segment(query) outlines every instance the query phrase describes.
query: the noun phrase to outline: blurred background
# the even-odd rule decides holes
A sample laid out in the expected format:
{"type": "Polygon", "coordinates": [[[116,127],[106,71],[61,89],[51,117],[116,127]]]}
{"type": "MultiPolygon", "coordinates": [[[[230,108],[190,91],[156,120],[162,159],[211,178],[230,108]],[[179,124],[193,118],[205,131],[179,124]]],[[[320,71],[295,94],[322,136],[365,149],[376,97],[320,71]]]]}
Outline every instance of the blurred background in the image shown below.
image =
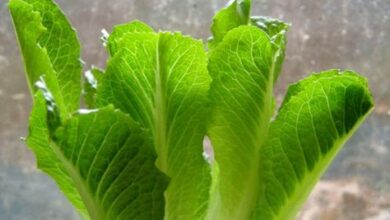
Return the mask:
{"type": "MultiPolygon", "coordinates": [[[[277,85],[276,94],[280,102],[285,92],[288,84],[298,80],[312,72],[333,68],[346,68],[356,70],[367,77],[374,94],[376,109],[340,153],[314,190],[300,215],[300,220],[390,220],[390,0],[253,0],[252,14],[275,17],[293,24],[288,33],[287,54],[281,77],[277,85]]],[[[36,169],[35,158],[20,138],[27,135],[27,123],[31,105],[31,101],[26,82],[21,58],[7,7],[7,0],[0,0],[0,220],[78,220],[78,216],[51,179],[36,169]]],[[[157,30],[179,31],[205,40],[210,34],[209,27],[214,12],[226,4],[224,0],[84,0],[57,0],[77,31],[82,45],[82,59],[86,62],[85,69],[94,64],[100,67],[105,67],[106,52],[99,39],[102,29],[111,30],[113,25],[139,19],[149,24],[157,30]]]]}

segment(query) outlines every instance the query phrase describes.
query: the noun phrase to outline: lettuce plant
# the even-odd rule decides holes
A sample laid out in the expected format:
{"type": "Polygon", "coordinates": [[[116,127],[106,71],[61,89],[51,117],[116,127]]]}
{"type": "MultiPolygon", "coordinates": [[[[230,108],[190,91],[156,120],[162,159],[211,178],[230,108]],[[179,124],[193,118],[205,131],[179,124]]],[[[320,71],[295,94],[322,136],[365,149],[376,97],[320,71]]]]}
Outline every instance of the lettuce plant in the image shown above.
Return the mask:
{"type": "Polygon", "coordinates": [[[250,16],[251,0],[235,0],[215,15],[211,27],[212,35],[206,49],[202,42],[176,32],[157,32],[139,20],[115,26],[110,34],[103,38],[109,57],[105,70],[94,68],[86,72],[83,84],[81,78],[80,45],[74,30],[58,6],[51,0],[10,0],[9,6],[23,57],[29,86],[34,102],[30,118],[27,144],[36,155],[38,167],[52,177],[83,218],[96,220],[135,219],[197,220],[293,219],[315,184],[343,145],[356,130],[373,108],[373,101],[365,78],[350,70],[330,70],[316,73],[290,86],[279,110],[275,112],[274,86],[280,73],[285,54],[286,34],[289,25],[276,19],[250,16]],[[210,139],[215,157],[207,161],[204,156],[203,141],[206,136],[210,139]],[[80,99],[83,103],[84,109],[80,109],[80,99]]]}

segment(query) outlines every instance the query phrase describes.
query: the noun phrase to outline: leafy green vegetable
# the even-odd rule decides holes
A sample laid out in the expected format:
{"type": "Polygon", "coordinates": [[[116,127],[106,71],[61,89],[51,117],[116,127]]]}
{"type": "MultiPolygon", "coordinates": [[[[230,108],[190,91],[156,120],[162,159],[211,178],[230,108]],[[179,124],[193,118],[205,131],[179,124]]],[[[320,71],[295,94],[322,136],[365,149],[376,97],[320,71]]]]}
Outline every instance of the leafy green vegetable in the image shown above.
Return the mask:
{"type": "Polygon", "coordinates": [[[233,0],[229,5],[222,9],[214,16],[213,21],[211,26],[211,30],[213,37],[209,41],[209,47],[212,48],[216,46],[220,42],[221,42],[224,37],[230,30],[235,28],[241,25],[247,25],[250,21],[250,16],[251,0],[233,0]]]}
{"type": "Polygon", "coordinates": [[[258,194],[256,204],[256,209],[252,216],[253,219],[294,219],[300,207],[307,197],[314,185],[344,144],[360,125],[373,107],[373,100],[367,88],[366,80],[351,71],[330,70],[313,75],[289,87],[286,97],[275,120],[271,122],[267,141],[260,150],[260,156],[258,172],[258,194]]]}
{"type": "Polygon", "coordinates": [[[217,12],[213,19],[213,22],[211,27],[211,31],[213,35],[209,40],[208,45],[211,50],[215,48],[231,30],[240,26],[255,26],[267,33],[272,40],[275,45],[279,47],[278,55],[275,58],[275,72],[274,81],[276,81],[280,73],[285,54],[286,36],[286,32],[290,25],[283,22],[277,19],[267,17],[259,16],[250,16],[251,0],[234,0],[226,7],[217,12]]]}
{"type": "Polygon", "coordinates": [[[50,142],[49,130],[47,120],[48,113],[44,97],[41,92],[37,92],[34,97],[34,105],[30,115],[29,126],[29,135],[26,141],[29,147],[34,153],[37,159],[37,166],[53,178],[60,188],[82,216],[86,219],[88,219],[88,213],[74,182],[70,176],[68,171],[54,150],[50,142]]]}
{"type": "Polygon", "coordinates": [[[139,21],[122,27],[127,27],[118,34],[119,28],[115,28],[108,42],[108,46],[115,45],[116,50],[111,50],[112,59],[110,59],[104,76],[98,86],[98,103],[102,106],[112,103],[123,111],[129,114],[152,132],[158,157],[157,162],[158,167],[171,178],[170,185],[166,193],[167,209],[166,215],[170,219],[202,219],[206,209],[211,179],[209,166],[202,156],[203,149],[202,142],[206,131],[205,120],[207,116],[206,99],[210,81],[206,67],[207,63],[206,56],[202,43],[177,33],[154,33],[147,30],[146,32],[136,31],[133,25],[140,26],[139,21]]]}
{"type": "Polygon", "coordinates": [[[273,113],[274,58],[277,54],[278,48],[273,44],[266,33],[253,26],[242,26],[229,32],[221,43],[211,52],[209,60],[209,72],[213,80],[210,93],[212,99],[213,111],[208,133],[214,149],[216,163],[219,169],[217,191],[213,195],[212,205],[217,207],[211,207],[212,212],[208,219],[237,219],[241,217],[245,219],[251,209],[256,198],[254,191],[257,187],[256,175],[259,158],[258,151],[267,134],[268,123],[273,113]]]}
{"type": "Polygon", "coordinates": [[[271,18],[250,16],[251,0],[235,0],[215,15],[211,29],[213,36],[209,43],[209,52],[205,51],[203,43],[178,33],[156,32],[146,24],[136,21],[115,26],[111,34],[103,39],[110,56],[105,70],[94,68],[86,72],[82,90],[80,79],[80,46],[75,32],[57,5],[50,0],[10,0],[9,6],[25,64],[28,82],[34,101],[30,119],[28,145],[37,157],[38,167],[53,178],[84,219],[101,220],[124,219],[183,219],[236,220],[255,219],[293,219],[311,190],[342,146],[356,130],[373,108],[373,101],[365,79],[352,71],[331,70],[318,73],[290,86],[279,111],[275,114],[274,85],[280,73],[285,55],[287,23],[271,18]],[[211,141],[215,157],[208,163],[203,156],[203,139],[207,135],[211,141]],[[79,109],[81,93],[87,109],[79,109]]]}
{"type": "Polygon", "coordinates": [[[87,216],[85,207],[71,177],[66,169],[51,147],[48,124],[46,118],[53,115],[46,112],[44,96],[40,93],[34,85],[43,76],[50,92],[46,91],[46,97],[52,96],[55,101],[57,110],[63,115],[64,119],[73,111],[77,110],[79,104],[80,88],[80,74],[81,68],[79,60],[79,43],[75,34],[65,17],[58,9],[56,5],[50,1],[33,1],[11,0],[9,6],[25,64],[30,90],[34,97],[34,106],[30,116],[29,127],[29,136],[27,139],[27,145],[35,152],[37,159],[38,167],[54,178],[61,189],[83,216],[87,216]],[[57,33],[56,35],[49,33],[57,33]]]}
{"type": "MultiPolygon", "coordinates": [[[[96,110],[81,110],[59,127],[50,131],[45,130],[45,125],[41,124],[44,140],[40,140],[37,133],[31,133],[28,143],[39,158],[40,168],[47,172],[56,179],[58,184],[79,210],[84,217],[94,219],[162,219],[164,215],[164,201],[163,194],[169,180],[155,167],[154,162],[156,157],[152,143],[146,132],[137,125],[131,118],[112,107],[106,107],[96,110]],[[47,146],[48,134],[52,137],[47,146]],[[59,166],[54,170],[54,165],[59,166]]],[[[33,111],[33,120],[45,118],[46,110],[45,102],[42,102],[44,96],[40,96],[33,111]]]]}
{"type": "Polygon", "coordinates": [[[118,49],[118,44],[119,42],[125,34],[130,33],[136,33],[153,32],[153,29],[147,25],[137,20],[129,23],[118,25],[115,26],[112,33],[109,36],[107,40],[109,52],[111,56],[114,56],[118,49]]]}
{"type": "Polygon", "coordinates": [[[23,56],[27,74],[30,89],[33,94],[36,90],[34,84],[41,76],[45,76],[45,80],[59,107],[62,114],[66,115],[73,111],[77,110],[79,106],[80,90],[81,90],[80,79],[81,66],[80,59],[80,46],[75,32],[66,18],[58,8],[57,5],[50,0],[11,0],[9,6],[23,56]]]}
{"type": "Polygon", "coordinates": [[[54,137],[55,142],[52,146],[74,181],[76,186],[87,209],[91,219],[163,219],[164,213],[164,193],[168,180],[154,165],[156,157],[153,147],[152,142],[147,135],[130,117],[111,107],[107,107],[97,110],[81,111],[67,121],[57,131],[54,137]]]}
{"type": "Polygon", "coordinates": [[[278,54],[275,58],[275,67],[274,73],[275,71],[274,81],[276,82],[277,79],[281,71],[281,70],[285,55],[286,39],[286,32],[288,29],[290,25],[283,22],[277,19],[269,18],[268,17],[254,16],[255,17],[251,17],[251,25],[257,26],[259,28],[266,32],[272,40],[274,44],[276,44],[279,48],[278,54]]]}

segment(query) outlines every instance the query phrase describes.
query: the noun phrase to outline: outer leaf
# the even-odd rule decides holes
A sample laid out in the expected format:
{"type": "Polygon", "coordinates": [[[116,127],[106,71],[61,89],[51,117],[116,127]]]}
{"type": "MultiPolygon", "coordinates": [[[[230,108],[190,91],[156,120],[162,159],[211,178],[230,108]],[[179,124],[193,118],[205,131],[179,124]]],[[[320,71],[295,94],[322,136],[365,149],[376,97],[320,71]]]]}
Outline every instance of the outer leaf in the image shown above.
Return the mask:
{"type": "Polygon", "coordinates": [[[38,95],[30,123],[34,123],[34,129],[27,141],[38,158],[39,167],[53,177],[66,195],[78,209],[84,218],[96,220],[121,219],[163,219],[164,213],[164,191],[167,185],[167,179],[154,165],[156,157],[152,143],[147,134],[140,129],[138,125],[127,116],[111,107],[107,107],[99,110],[90,110],[82,111],[65,122],[64,126],[59,128],[55,134],[46,128],[52,124],[50,118],[54,114],[53,110],[54,104],[48,93],[44,93],[48,107],[46,106],[42,95],[38,95]],[[48,125],[41,119],[46,117],[48,118],[48,125]]]}
{"type": "MultiPolygon", "coordinates": [[[[284,59],[284,55],[286,40],[285,34],[288,29],[290,25],[279,20],[267,17],[259,16],[250,16],[251,0],[232,0],[229,5],[217,12],[213,19],[213,22],[211,26],[211,30],[213,35],[209,40],[209,48],[214,49],[223,39],[229,31],[242,25],[252,25],[257,27],[261,29],[266,32],[276,45],[280,47],[280,56],[277,62],[277,69],[276,67],[277,76],[280,72],[281,66],[284,59]]],[[[275,76],[275,81],[277,78],[275,76]]]]}
{"type": "Polygon", "coordinates": [[[343,145],[356,130],[373,107],[373,101],[365,79],[350,71],[332,70],[313,75],[289,88],[287,95],[276,119],[272,122],[268,139],[260,151],[259,188],[259,193],[256,211],[252,217],[256,219],[294,219],[299,209],[313,187],[343,145]]]}
{"type": "Polygon", "coordinates": [[[120,25],[116,25],[111,33],[108,38],[108,42],[107,42],[110,55],[114,56],[118,49],[117,47],[118,42],[122,39],[122,37],[128,33],[136,33],[153,32],[153,29],[141,21],[136,20],[129,23],[122,24],[120,25]]]}
{"type": "Polygon", "coordinates": [[[268,17],[260,16],[252,16],[250,20],[250,24],[255,26],[261,29],[266,32],[272,38],[277,36],[287,31],[290,25],[280,20],[268,17]]]}
{"type": "Polygon", "coordinates": [[[80,54],[80,46],[76,34],[65,17],[56,4],[49,0],[11,0],[9,6],[19,41],[20,47],[23,55],[31,93],[34,94],[36,90],[33,86],[40,76],[45,76],[45,80],[59,107],[64,116],[78,108],[80,95],[80,79],[81,65],[79,60],[80,54]]]}
{"type": "Polygon", "coordinates": [[[77,109],[79,104],[80,88],[80,74],[81,68],[79,60],[79,45],[75,33],[62,13],[52,1],[45,0],[41,1],[25,0],[11,0],[9,6],[19,41],[20,46],[24,58],[28,81],[31,92],[34,96],[34,106],[30,116],[29,127],[29,135],[27,139],[27,144],[34,152],[37,158],[38,167],[55,179],[61,189],[84,218],[88,216],[85,206],[82,201],[68,172],[51,147],[48,124],[46,119],[51,118],[50,124],[54,125],[60,123],[56,117],[52,117],[55,114],[47,114],[44,97],[41,92],[36,92],[38,87],[34,87],[35,82],[41,77],[45,78],[52,93],[48,93],[46,85],[40,86],[42,89],[46,89],[45,97],[54,99],[63,116],[69,116],[69,113],[77,109]]]}
{"type": "Polygon", "coordinates": [[[221,42],[224,37],[230,30],[235,28],[241,25],[245,25],[249,23],[250,19],[250,14],[251,0],[232,0],[229,5],[217,12],[213,19],[211,27],[211,31],[213,36],[209,41],[209,48],[213,48],[220,42],[221,42]]]}
{"type": "Polygon", "coordinates": [[[147,134],[126,115],[109,107],[94,111],[82,112],[67,121],[65,125],[56,132],[55,139],[58,144],[52,146],[54,150],[67,169],[88,210],[91,219],[163,219],[164,213],[164,198],[163,194],[167,185],[167,179],[154,165],[156,157],[152,142],[147,134]]]}
{"type": "Polygon", "coordinates": [[[166,219],[202,219],[207,205],[210,181],[209,166],[202,156],[202,143],[205,132],[205,122],[207,117],[206,98],[210,81],[206,67],[206,56],[201,42],[179,34],[161,33],[126,33],[118,43],[118,50],[109,62],[104,78],[98,88],[98,102],[101,106],[111,102],[123,111],[129,113],[133,118],[152,131],[158,156],[157,163],[158,167],[171,178],[170,184],[166,194],[166,219]]]}
{"type": "Polygon", "coordinates": [[[50,139],[48,126],[46,121],[47,115],[47,110],[44,97],[41,92],[37,92],[34,98],[34,105],[30,115],[29,126],[29,135],[27,139],[27,144],[34,153],[37,159],[37,167],[52,177],[56,182],[60,188],[78,211],[83,217],[84,219],[88,219],[88,212],[79,194],[73,181],[63,163],[58,157],[49,142],[50,139]]]}
{"type": "Polygon", "coordinates": [[[211,205],[208,212],[208,219],[247,219],[255,205],[256,197],[258,165],[259,158],[258,152],[267,134],[269,121],[273,112],[273,86],[275,75],[275,61],[278,55],[278,47],[274,45],[269,37],[265,32],[254,26],[241,26],[227,33],[224,39],[215,49],[211,51],[208,68],[213,80],[210,91],[213,107],[213,111],[208,133],[214,148],[215,157],[214,174],[214,186],[211,205]]]}
{"type": "Polygon", "coordinates": [[[286,36],[286,32],[290,26],[289,24],[285,23],[284,22],[277,19],[269,18],[270,17],[254,16],[256,17],[251,17],[251,24],[256,26],[263,30],[269,35],[272,40],[279,48],[279,53],[276,61],[275,68],[275,74],[274,81],[276,82],[277,79],[281,71],[283,60],[284,62],[286,44],[287,42],[286,36]]]}

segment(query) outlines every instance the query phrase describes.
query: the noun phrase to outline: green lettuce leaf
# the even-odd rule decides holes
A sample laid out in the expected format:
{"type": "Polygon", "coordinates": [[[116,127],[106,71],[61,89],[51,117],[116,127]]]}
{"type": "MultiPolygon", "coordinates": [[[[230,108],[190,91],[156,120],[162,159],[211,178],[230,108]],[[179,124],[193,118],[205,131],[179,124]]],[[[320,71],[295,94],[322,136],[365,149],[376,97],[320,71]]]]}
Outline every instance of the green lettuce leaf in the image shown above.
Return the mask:
{"type": "Polygon", "coordinates": [[[208,134],[214,149],[215,159],[213,170],[213,183],[210,206],[208,210],[207,219],[284,219],[293,218],[310,190],[343,144],[368,113],[372,106],[372,100],[365,81],[357,75],[351,72],[330,71],[315,75],[291,87],[282,108],[275,121],[271,122],[273,114],[273,86],[275,79],[279,73],[277,67],[281,48],[264,32],[255,26],[241,26],[230,31],[224,38],[222,42],[211,51],[208,69],[213,80],[210,91],[213,112],[209,123],[208,134]],[[321,152],[317,152],[316,140],[310,132],[313,127],[309,117],[314,117],[319,140],[323,144],[321,152]],[[334,119],[327,121],[325,111],[328,115],[330,111],[334,119]],[[298,104],[292,105],[292,99],[299,100],[298,104]],[[305,162],[301,148],[309,161],[305,162]],[[299,130],[299,138],[293,139],[299,130]],[[308,105],[312,108],[312,113],[308,109],[308,105]],[[305,113],[298,114],[301,110],[305,113]]]}
{"type": "Polygon", "coordinates": [[[74,182],[70,176],[68,171],[53,149],[50,143],[50,140],[48,124],[46,120],[48,117],[48,111],[43,94],[38,91],[34,97],[34,105],[30,114],[29,125],[29,134],[26,142],[28,146],[34,153],[37,160],[37,164],[38,168],[45,172],[54,179],[61,190],[84,219],[88,219],[88,213],[74,182]]]}
{"type": "Polygon", "coordinates": [[[252,16],[250,19],[250,24],[255,26],[261,29],[266,32],[272,38],[276,37],[278,35],[282,34],[287,31],[290,26],[290,25],[280,20],[268,17],[262,16],[252,16]]]}
{"type": "MultiPolygon", "coordinates": [[[[27,143],[37,157],[38,167],[52,177],[82,216],[87,219],[164,219],[164,192],[168,183],[168,178],[158,170],[155,164],[156,157],[150,134],[144,131],[128,116],[110,107],[106,107],[95,111],[83,111],[75,115],[72,113],[78,109],[80,96],[80,75],[81,67],[79,59],[79,44],[74,31],[56,4],[48,0],[39,1],[27,0],[11,0],[9,5],[19,40],[20,45],[26,66],[27,76],[31,90],[34,95],[34,105],[30,118],[30,130],[27,143]]],[[[87,77],[84,90],[87,103],[91,108],[95,105],[97,83],[102,74],[98,69],[92,68],[91,77],[87,77]]]]}
{"type": "Polygon", "coordinates": [[[246,219],[254,207],[256,198],[258,165],[259,157],[258,152],[267,134],[269,121],[273,113],[273,88],[275,73],[275,59],[278,55],[279,48],[272,42],[267,33],[254,26],[241,26],[230,31],[219,45],[211,51],[208,68],[213,81],[210,90],[210,98],[212,102],[212,114],[209,124],[208,132],[215,154],[212,198],[208,213],[208,219],[246,219]]]}
{"type": "Polygon", "coordinates": [[[111,106],[92,110],[80,110],[62,124],[59,120],[54,120],[58,117],[54,100],[41,81],[39,86],[44,92],[37,92],[35,106],[32,112],[30,123],[33,123],[34,127],[28,139],[28,144],[37,156],[39,168],[54,178],[64,193],[70,200],[84,219],[102,220],[111,219],[164,219],[164,192],[168,184],[168,178],[155,167],[156,156],[150,135],[129,117],[111,106]],[[43,119],[47,117],[47,124],[43,119]]]}
{"type": "Polygon", "coordinates": [[[275,71],[274,81],[276,81],[281,71],[283,60],[284,62],[286,43],[287,43],[286,34],[287,30],[289,29],[290,25],[280,20],[262,16],[250,16],[251,0],[232,0],[228,6],[224,8],[217,12],[213,19],[211,27],[211,31],[213,35],[208,41],[208,45],[210,50],[214,49],[232,29],[236,28],[243,25],[249,25],[257,27],[267,33],[275,45],[279,47],[278,55],[275,58],[275,71]]]}
{"type": "Polygon", "coordinates": [[[159,171],[155,165],[156,156],[154,150],[153,143],[148,134],[135,123],[130,117],[111,107],[107,107],[96,110],[81,110],[54,133],[55,144],[51,146],[65,167],[73,181],[87,209],[91,219],[163,219],[164,213],[164,194],[168,181],[167,177],[159,171]]]}
{"type": "Polygon", "coordinates": [[[222,41],[224,37],[230,30],[235,28],[241,25],[249,24],[250,20],[250,16],[251,0],[233,0],[224,8],[217,12],[215,16],[213,17],[213,21],[211,27],[211,31],[213,35],[211,39],[209,39],[209,48],[213,48],[222,41]]]}
{"type": "Polygon", "coordinates": [[[271,124],[269,134],[266,142],[260,150],[260,160],[258,180],[258,197],[256,205],[256,210],[253,214],[252,219],[295,219],[296,214],[315,184],[347,140],[350,138],[373,108],[373,100],[369,91],[366,80],[352,71],[329,70],[311,76],[289,87],[286,97],[275,120],[271,124]]]}
{"type": "Polygon", "coordinates": [[[80,80],[81,67],[80,56],[80,47],[78,39],[75,32],[67,19],[57,5],[50,0],[10,0],[9,5],[24,61],[31,94],[34,95],[36,91],[34,83],[38,81],[41,76],[44,76],[48,87],[52,93],[61,113],[64,117],[78,109],[81,89],[80,80]]]}
{"type": "Polygon", "coordinates": [[[166,203],[166,219],[202,219],[208,204],[209,190],[211,179],[209,164],[202,158],[203,146],[203,139],[206,131],[207,109],[207,93],[210,81],[207,71],[207,61],[205,52],[201,41],[194,40],[177,33],[132,32],[131,30],[117,38],[108,38],[115,43],[117,48],[113,56],[109,61],[103,78],[98,86],[97,102],[100,107],[111,103],[118,108],[127,113],[146,128],[150,130],[155,141],[155,146],[158,157],[157,165],[171,180],[165,195],[166,203]]]}
{"type": "Polygon", "coordinates": [[[119,25],[114,26],[114,28],[112,32],[109,36],[107,40],[107,42],[108,50],[111,56],[114,56],[118,49],[117,46],[118,43],[126,33],[138,33],[149,32],[153,32],[153,29],[141,21],[136,20],[131,22],[119,25]]]}
{"type": "Polygon", "coordinates": [[[314,185],[350,136],[354,133],[373,108],[373,101],[365,79],[352,71],[329,70],[311,76],[289,87],[278,114],[274,115],[273,87],[280,73],[285,54],[287,23],[266,17],[250,17],[251,0],[234,0],[215,15],[211,29],[213,37],[209,42],[209,58],[201,42],[177,33],[155,33],[151,27],[139,21],[132,22],[115,26],[111,34],[103,37],[110,56],[106,70],[92,69],[86,72],[82,95],[89,110],[78,110],[81,92],[80,71],[80,46],[75,32],[57,5],[51,0],[10,0],[9,6],[25,64],[30,90],[35,99],[31,114],[27,144],[36,155],[38,167],[53,178],[67,197],[85,219],[101,220],[114,219],[179,219],[190,220],[293,219],[314,185]],[[203,156],[203,140],[207,132],[214,149],[214,158],[207,162],[203,156]]]}
{"type": "Polygon", "coordinates": [[[35,123],[34,132],[41,131],[42,140],[38,139],[36,132],[28,141],[42,165],[40,168],[51,175],[61,187],[66,196],[70,199],[85,219],[163,219],[164,213],[164,192],[168,184],[168,178],[158,170],[154,164],[156,157],[150,135],[140,128],[130,117],[111,107],[92,110],[81,110],[69,119],[65,121],[64,125],[56,124],[60,127],[54,128],[53,117],[55,105],[46,89],[37,99],[36,106],[33,111],[32,120],[47,117],[47,124],[41,124],[35,123]],[[47,130],[47,126],[53,129],[47,130]],[[42,145],[48,142],[48,146],[42,145]]]}
{"type": "Polygon", "coordinates": [[[29,120],[29,134],[26,140],[28,146],[35,153],[37,160],[37,166],[53,178],[64,193],[83,217],[87,218],[88,215],[84,204],[68,172],[64,166],[50,146],[49,125],[56,127],[60,122],[71,115],[79,106],[80,89],[80,78],[81,66],[79,60],[79,44],[75,33],[68,21],[54,2],[46,0],[39,1],[27,0],[10,0],[9,6],[23,57],[27,74],[26,76],[34,102],[33,108],[29,120]],[[51,99],[51,103],[56,103],[55,107],[48,103],[50,110],[48,115],[44,98],[51,99]],[[38,81],[44,78],[46,82],[40,81],[38,86],[34,86],[38,81]],[[60,112],[64,119],[59,118],[60,112]],[[39,88],[45,92],[41,93],[38,89],[39,88]]]}
{"type": "Polygon", "coordinates": [[[272,40],[274,44],[278,46],[279,48],[278,56],[276,56],[275,65],[275,74],[274,81],[276,82],[277,79],[281,71],[281,70],[285,55],[285,51],[287,40],[287,38],[286,33],[290,26],[290,24],[288,24],[280,20],[262,16],[252,16],[251,19],[250,24],[255,26],[261,29],[267,33],[272,40]]]}

